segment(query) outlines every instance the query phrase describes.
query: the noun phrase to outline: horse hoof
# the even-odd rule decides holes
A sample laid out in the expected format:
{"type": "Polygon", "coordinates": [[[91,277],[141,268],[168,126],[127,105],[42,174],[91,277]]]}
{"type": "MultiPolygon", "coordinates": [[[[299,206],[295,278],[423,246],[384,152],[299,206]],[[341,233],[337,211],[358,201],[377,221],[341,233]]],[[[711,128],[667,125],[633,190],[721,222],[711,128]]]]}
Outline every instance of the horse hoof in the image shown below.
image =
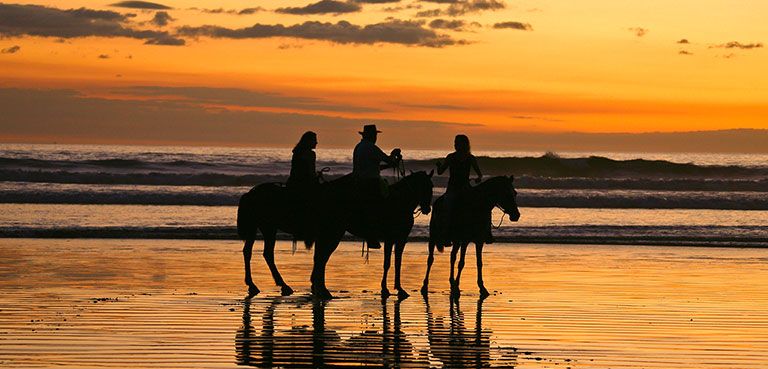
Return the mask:
{"type": "Polygon", "coordinates": [[[312,294],[317,298],[321,300],[329,300],[333,298],[333,297],[329,290],[325,288],[321,289],[316,289],[312,288],[312,294]]]}
{"type": "Polygon", "coordinates": [[[254,285],[250,285],[248,291],[248,297],[252,297],[260,293],[260,290],[254,285]]]}
{"type": "Polygon", "coordinates": [[[386,298],[390,296],[391,296],[391,294],[389,290],[385,288],[381,290],[381,296],[382,298],[386,298]]]}
{"type": "Polygon", "coordinates": [[[286,285],[285,285],[281,287],[281,295],[284,296],[289,296],[293,294],[294,292],[294,291],[290,286],[286,285]]]}
{"type": "Polygon", "coordinates": [[[423,285],[420,291],[423,296],[427,296],[428,294],[428,287],[427,285],[423,285]]]}
{"type": "Polygon", "coordinates": [[[398,289],[398,299],[401,300],[407,299],[407,298],[411,296],[404,290],[400,289],[399,291],[398,289]]]}

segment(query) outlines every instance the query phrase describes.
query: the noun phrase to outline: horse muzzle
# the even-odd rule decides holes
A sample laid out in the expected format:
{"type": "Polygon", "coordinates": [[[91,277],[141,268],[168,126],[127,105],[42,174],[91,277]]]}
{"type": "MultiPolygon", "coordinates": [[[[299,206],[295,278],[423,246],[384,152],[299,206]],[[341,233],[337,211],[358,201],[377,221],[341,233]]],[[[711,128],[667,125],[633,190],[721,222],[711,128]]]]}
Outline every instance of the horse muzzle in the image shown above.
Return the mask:
{"type": "Polygon", "coordinates": [[[521,215],[519,211],[516,208],[515,211],[512,212],[508,214],[510,221],[517,222],[519,219],[521,215]]]}

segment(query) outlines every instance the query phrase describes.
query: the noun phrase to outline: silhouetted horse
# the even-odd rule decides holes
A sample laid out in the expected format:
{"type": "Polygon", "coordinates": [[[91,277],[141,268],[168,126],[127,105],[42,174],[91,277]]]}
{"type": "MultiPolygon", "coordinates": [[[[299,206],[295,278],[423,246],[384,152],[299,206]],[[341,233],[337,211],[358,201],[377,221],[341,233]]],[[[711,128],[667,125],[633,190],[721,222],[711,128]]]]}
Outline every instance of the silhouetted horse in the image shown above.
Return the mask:
{"type": "Polygon", "coordinates": [[[434,251],[436,246],[441,248],[445,245],[452,245],[451,256],[451,270],[450,281],[452,294],[458,294],[460,278],[463,269],[466,250],[469,243],[474,242],[476,246],[477,272],[477,281],[481,297],[489,296],[488,292],[484,285],[482,274],[482,249],[491,231],[490,219],[493,208],[497,206],[514,221],[518,220],[520,216],[516,201],[517,193],[513,185],[514,177],[499,176],[490,179],[470,189],[458,199],[452,213],[449,227],[438,227],[435,223],[440,217],[443,201],[442,196],[435,201],[435,211],[430,223],[429,253],[425,278],[421,290],[422,295],[428,293],[429,274],[434,260],[434,251]],[[458,272],[454,279],[454,267],[457,253],[460,249],[461,254],[458,266],[458,272]]]}
{"type": "MultiPolygon", "coordinates": [[[[372,225],[364,223],[367,219],[358,215],[359,206],[354,204],[354,180],[346,177],[326,183],[327,188],[322,192],[318,206],[314,263],[311,279],[312,285],[312,293],[321,298],[332,298],[325,284],[325,271],[328,260],[337,247],[346,231],[359,236],[365,236],[372,225]]],[[[386,277],[390,261],[392,246],[395,245],[396,265],[395,286],[401,299],[408,296],[400,283],[400,269],[402,254],[408,236],[413,225],[413,212],[418,206],[424,214],[430,213],[433,185],[431,179],[433,172],[427,173],[421,171],[410,174],[389,187],[389,194],[380,212],[382,224],[378,228],[383,230],[382,238],[385,244],[384,272],[382,282],[382,294],[389,295],[386,285],[386,277]]]]}
{"type": "Polygon", "coordinates": [[[311,230],[305,225],[300,224],[294,197],[288,188],[276,183],[265,183],[256,186],[240,198],[237,217],[237,229],[239,237],[244,241],[243,251],[245,272],[245,282],[249,289],[249,295],[257,295],[260,291],[252,280],[250,266],[253,245],[259,229],[264,237],[264,247],[263,256],[270,270],[276,285],[281,286],[281,295],[289,295],[293,293],[293,289],[284,281],[275,264],[274,253],[277,231],[281,230],[290,234],[303,233],[308,247],[312,245],[311,230]]]}

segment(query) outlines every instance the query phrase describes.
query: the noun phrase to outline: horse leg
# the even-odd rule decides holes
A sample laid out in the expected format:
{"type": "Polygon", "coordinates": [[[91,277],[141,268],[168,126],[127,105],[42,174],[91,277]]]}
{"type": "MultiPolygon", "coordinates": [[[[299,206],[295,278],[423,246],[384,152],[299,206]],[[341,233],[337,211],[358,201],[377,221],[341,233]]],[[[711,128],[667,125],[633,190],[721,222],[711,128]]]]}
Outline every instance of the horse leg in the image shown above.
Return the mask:
{"type": "Polygon", "coordinates": [[[427,261],[427,267],[425,276],[421,290],[421,295],[427,296],[428,292],[429,276],[433,262],[434,262],[434,256],[435,244],[431,240],[428,244],[429,249],[429,253],[427,261]]]}
{"type": "Polygon", "coordinates": [[[402,257],[406,241],[402,240],[395,245],[395,287],[398,291],[398,298],[401,300],[406,298],[410,296],[402,287],[401,282],[401,269],[402,257]]]}
{"type": "Polygon", "coordinates": [[[249,288],[248,292],[249,296],[253,296],[259,293],[260,291],[257,287],[252,280],[250,264],[251,259],[252,255],[252,250],[255,240],[246,240],[244,244],[243,251],[244,262],[245,276],[245,283],[249,288]]]}
{"type": "Polygon", "coordinates": [[[312,283],[312,293],[319,298],[324,299],[329,299],[333,298],[325,283],[325,276],[326,266],[333,251],[337,248],[343,234],[343,231],[334,238],[324,237],[318,240],[315,246],[313,271],[311,279],[312,283]]]}
{"type": "Polygon", "coordinates": [[[451,250],[450,263],[451,265],[449,283],[450,281],[450,283],[452,293],[455,287],[455,265],[457,254],[461,245],[461,243],[457,242],[453,242],[453,245],[451,250]]]}
{"type": "Polygon", "coordinates": [[[391,295],[387,287],[387,283],[388,271],[390,267],[391,263],[391,257],[393,245],[390,240],[385,240],[384,250],[383,271],[381,283],[381,294],[382,298],[385,298],[391,295]]]}
{"type": "Polygon", "coordinates": [[[490,295],[488,291],[484,286],[482,269],[483,265],[482,258],[483,242],[478,242],[480,243],[476,243],[476,249],[477,271],[477,282],[480,292],[480,298],[483,299],[490,295]]]}
{"type": "Polygon", "coordinates": [[[293,289],[285,283],[275,264],[274,252],[276,240],[276,229],[271,229],[266,231],[262,230],[264,237],[264,245],[263,256],[269,268],[276,285],[281,287],[281,295],[286,296],[293,294],[293,289]]]}
{"type": "Polygon", "coordinates": [[[461,252],[458,264],[458,269],[455,281],[455,291],[457,295],[459,292],[460,280],[463,269],[465,265],[465,257],[468,244],[468,242],[464,242],[466,243],[461,243],[461,252]]]}

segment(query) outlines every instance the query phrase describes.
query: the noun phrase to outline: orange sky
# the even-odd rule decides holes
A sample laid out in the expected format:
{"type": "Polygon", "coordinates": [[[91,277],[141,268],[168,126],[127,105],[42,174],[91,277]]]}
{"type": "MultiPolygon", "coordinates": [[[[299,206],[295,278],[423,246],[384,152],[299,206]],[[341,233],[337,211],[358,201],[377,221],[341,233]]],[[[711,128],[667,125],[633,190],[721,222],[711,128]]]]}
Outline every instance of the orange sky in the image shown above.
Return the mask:
{"type": "MultiPolygon", "coordinates": [[[[161,1],[173,19],[164,27],[148,23],[159,11],[112,6],[110,2],[59,0],[0,4],[0,88],[48,90],[69,88],[82,96],[102,99],[179,100],[213,111],[223,110],[297,113],[363,120],[430,121],[481,125],[490,130],[553,132],[637,132],[713,130],[739,128],[768,129],[768,74],[764,71],[768,56],[762,44],[768,25],[762,17],[768,13],[768,1],[617,1],[613,0],[545,1],[458,0],[470,5],[496,4],[497,9],[419,18],[418,12],[436,9],[445,12],[451,5],[409,0],[379,4],[358,3],[360,10],[342,14],[286,14],[275,11],[279,7],[304,7],[313,1],[161,1]],[[386,40],[344,43],[332,40],[295,37],[219,38],[186,34],[180,28],[212,25],[232,30],[258,24],[291,26],[309,21],[332,22],[346,21],[357,26],[396,22],[389,18],[413,22],[408,30],[455,43],[437,47],[397,41],[410,35],[397,35],[386,40]],[[136,15],[115,23],[127,29],[161,32],[185,42],[184,46],[146,45],[147,39],[110,35],[80,37],[65,33],[82,26],[67,23],[59,29],[41,31],[32,21],[26,23],[2,18],[23,4],[35,4],[41,7],[24,7],[25,12],[61,12],[80,7],[136,15]],[[293,104],[228,100],[227,92],[211,102],[218,89],[234,89],[314,101],[299,109],[293,104]],[[186,90],[169,90],[161,95],[134,90],[135,86],[209,87],[205,102],[189,96],[186,90]],[[437,19],[464,22],[461,30],[432,28],[429,23],[437,19]],[[261,6],[251,14],[209,13],[200,9],[242,10],[261,6]],[[530,29],[495,29],[494,24],[517,21],[530,29]]],[[[0,120],[0,136],[35,136],[3,127],[14,123],[0,120]]]]}

